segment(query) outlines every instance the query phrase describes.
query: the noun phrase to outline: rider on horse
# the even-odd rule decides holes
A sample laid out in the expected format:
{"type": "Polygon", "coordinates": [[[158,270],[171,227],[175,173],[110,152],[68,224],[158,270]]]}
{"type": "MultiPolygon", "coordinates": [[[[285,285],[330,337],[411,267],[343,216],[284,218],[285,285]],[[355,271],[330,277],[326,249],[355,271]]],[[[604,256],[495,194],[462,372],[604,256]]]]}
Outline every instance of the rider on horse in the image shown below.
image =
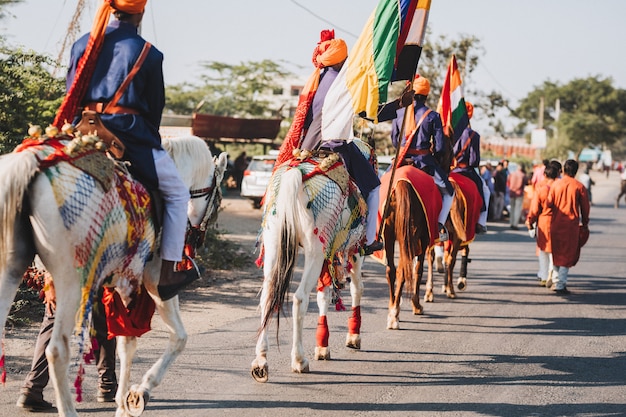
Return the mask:
{"type": "MultiPolygon", "coordinates": [[[[467,177],[475,183],[483,202],[479,219],[475,230],[477,234],[483,234],[487,232],[487,226],[486,226],[490,193],[489,189],[482,178],[477,172],[480,162],[480,135],[475,131],[473,131],[468,123],[459,138],[453,146],[454,161],[452,167],[452,172],[458,173],[467,177]]],[[[470,102],[466,102],[466,107],[469,120],[472,118],[474,105],[470,102]]]]}
{"type": "Polygon", "coordinates": [[[68,92],[55,121],[55,125],[64,124],[67,120],[76,122],[81,119],[74,116],[82,110],[90,110],[98,112],[105,127],[121,140],[125,148],[123,159],[129,161],[131,172],[150,189],[159,191],[164,201],[164,212],[160,254],[162,259],[161,275],[158,288],[160,297],[164,301],[175,296],[181,288],[198,278],[197,273],[174,272],[175,263],[182,259],[187,221],[187,207],[190,195],[178,172],[172,159],[162,147],[159,127],[165,102],[162,66],[163,54],[144,40],[137,31],[143,17],[146,0],[107,0],[100,9],[94,23],[91,34],[84,35],[72,47],[67,80],[68,92]],[[125,78],[131,80],[116,105],[106,107],[120,91],[124,91],[120,85],[125,78]],[[112,12],[117,19],[106,27],[112,12]],[[149,47],[147,54],[143,56],[142,49],[149,47]]]}
{"type": "MultiPolygon", "coordinates": [[[[446,152],[445,141],[440,115],[426,106],[425,102],[430,91],[430,82],[424,77],[417,75],[413,82],[414,100],[414,113],[417,126],[410,140],[410,146],[406,154],[406,159],[401,163],[409,163],[431,175],[442,196],[442,207],[438,216],[439,242],[448,241],[448,233],[444,225],[449,214],[453,202],[454,190],[448,178],[448,167],[442,165],[442,159],[446,152]]],[[[396,109],[391,106],[384,106],[378,114],[379,121],[389,120],[393,119],[391,138],[394,146],[405,146],[406,137],[400,138],[404,116],[404,108],[396,109]]]]}
{"type": "Polygon", "coordinates": [[[299,149],[312,151],[322,149],[339,153],[343,160],[350,175],[357,185],[368,206],[368,213],[366,221],[366,244],[363,254],[368,255],[383,248],[382,243],[376,239],[376,218],[378,209],[380,181],[371,161],[365,158],[363,154],[354,142],[334,137],[330,138],[323,137],[322,124],[322,110],[326,96],[348,56],[347,46],[344,40],[334,38],[334,31],[322,31],[321,40],[313,52],[313,62],[316,67],[316,71],[321,70],[317,80],[318,84],[307,112],[302,131],[302,138],[299,149]]]}

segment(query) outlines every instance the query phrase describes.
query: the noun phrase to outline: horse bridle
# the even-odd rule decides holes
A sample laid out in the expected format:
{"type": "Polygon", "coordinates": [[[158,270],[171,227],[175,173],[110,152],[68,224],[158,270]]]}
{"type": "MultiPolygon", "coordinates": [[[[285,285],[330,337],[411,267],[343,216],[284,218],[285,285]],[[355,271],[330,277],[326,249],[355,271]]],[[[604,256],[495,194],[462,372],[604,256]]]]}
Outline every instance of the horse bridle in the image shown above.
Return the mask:
{"type": "Polygon", "coordinates": [[[192,245],[196,249],[203,244],[206,233],[207,226],[213,215],[214,210],[209,210],[210,207],[214,207],[219,186],[217,183],[217,169],[215,169],[213,174],[212,185],[201,189],[194,189],[190,190],[190,198],[195,199],[204,197],[208,202],[203,215],[201,223],[196,226],[192,225],[188,218],[188,228],[185,243],[192,245]]]}

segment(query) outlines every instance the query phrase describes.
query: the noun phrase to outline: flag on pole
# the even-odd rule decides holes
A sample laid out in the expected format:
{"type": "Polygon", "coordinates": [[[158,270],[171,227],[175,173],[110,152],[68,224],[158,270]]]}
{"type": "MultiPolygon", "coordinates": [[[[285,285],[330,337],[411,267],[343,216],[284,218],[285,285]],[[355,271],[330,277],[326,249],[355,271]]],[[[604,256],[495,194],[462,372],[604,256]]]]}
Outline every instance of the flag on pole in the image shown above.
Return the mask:
{"type": "Polygon", "coordinates": [[[386,102],[388,85],[391,81],[404,80],[412,80],[415,74],[423,43],[430,8],[431,0],[380,0],[350,52],[347,60],[328,93],[323,107],[322,136],[325,140],[352,137],[352,120],[355,113],[377,122],[378,104],[386,102]]]}
{"type": "Polygon", "coordinates": [[[445,134],[452,139],[453,143],[460,137],[463,131],[469,124],[469,119],[463,93],[462,82],[455,55],[452,55],[446,74],[437,108],[437,112],[440,114],[444,131],[445,134]]]}

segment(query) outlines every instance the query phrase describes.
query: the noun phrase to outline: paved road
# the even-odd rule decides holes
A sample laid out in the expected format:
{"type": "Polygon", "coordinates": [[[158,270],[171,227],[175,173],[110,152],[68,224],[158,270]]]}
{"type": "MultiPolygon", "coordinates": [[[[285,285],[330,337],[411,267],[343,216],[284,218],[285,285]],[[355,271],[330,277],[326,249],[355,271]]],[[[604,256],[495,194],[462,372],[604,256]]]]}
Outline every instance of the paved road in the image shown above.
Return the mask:
{"type": "MultiPolygon", "coordinates": [[[[384,416],[626,416],[626,242],[626,208],[613,208],[619,182],[616,172],[607,178],[595,172],[594,205],[591,212],[591,238],[583,250],[580,263],[570,271],[569,296],[558,296],[537,285],[534,244],[525,231],[511,231],[505,223],[489,223],[490,232],[473,243],[468,289],[452,301],[437,293],[434,303],[426,304],[424,316],[413,316],[407,302],[403,306],[400,331],[385,331],[387,292],[383,266],[369,259],[364,266],[366,288],[363,303],[362,350],[354,351],[343,347],[348,313],[332,312],[330,316],[332,361],[311,361],[311,374],[297,375],[289,372],[290,320],[283,320],[279,335],[280,351],[273,338],[269,355],[270,379],[265,385],[254,382],[248,372],[254,356],[255,335],[259,320],[255,309],[261,276],[259,272],[242,272],[240,278],[212,282],[205,292],[182,298],[184,316],[190,335],[187,348],[155,392],[144,416],[384,416]]],[[[227,197],[220,222],[226,236],[251,249],[255,239],[260,213],[237,197],[227,197]]],[[[141,338],[133,379],[137,381],[163,348],[165,335],[156,318],[154,331],[141,338]]],[[[27,368],[30,352],[10,348],[35,340],[32,331],[9,332],[7,343],[8,363],[17,370],[27,368]]],[[[9,383],[0,392],[0,416],[12,416],[22,375],[9,375],[9,383]]],[[[112,408],[95,403],[95,395],[85,392],[86,400],[77,407],[82,416],[112,416],[112,408]]],[[[306,350],[313,353],[316,316],[313,303],[305,327],[306,350]]],[[[95,387],[95,369],[89,369],[85,387],[95,387]]]]}

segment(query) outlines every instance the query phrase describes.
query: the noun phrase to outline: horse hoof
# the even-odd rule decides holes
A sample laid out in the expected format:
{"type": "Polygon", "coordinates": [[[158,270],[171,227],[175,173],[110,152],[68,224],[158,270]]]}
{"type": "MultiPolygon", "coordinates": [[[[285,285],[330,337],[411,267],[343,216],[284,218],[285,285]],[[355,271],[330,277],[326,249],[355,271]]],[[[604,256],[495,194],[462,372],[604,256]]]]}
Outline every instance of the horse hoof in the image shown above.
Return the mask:
{"type": "Polygon", "coordinates": [[[346,340],[346,347],[354,349],[361,349],[361,341],[360,334],[348,334],[346,340]]]}
{"type": "Polygon", "coordinates": [[[389,319],[387,323],[387,329],[392,330],[398,330],[400,329],[398,321],[394,319],[389,319]]]}
{"type": "Polygon", "coordinates": [[[310,371],[309,365],[308,361],[304,360],[306,361],[301,364],[295,365],[297,366],[292,365],[292,372],[297,373],[309,373],[310,371]]]}
{"type": "Polygon", "coordinates": [[[414,307],[413,310],[413,314],[416,315],[423,315],[423,309],[420,305],[420,307],[414,307]]]}
{"type": "Polygon", "coordinates": [[[252,367],[251,370],[251,374],[254,380],[258,382],[263,383],[267,382],[269,378],[268,366],[266,363],[265,365],[261,367],[261,366],[252,367]]]}
{"type": "Polygon", "coordinates": [[[125,410],[127,414],[133,417],[138,417],[142,414],[149,399],[149,394],[145,392],[138,392],[133,386],[126,395],[123,404],[125,410]]]}
{"type": "Polygon", "coordinates": [[[331,359],[330,350],[328,347],[323,347],[317,346],[315,349],[314,359],[317,360],[329,360],[331,359]]]}
{"type": "Polygon", "coordinates": [[[466,290],[467,286],[467,281],[465,277],[459,277],[457,283],[457,288],[461,291],[462,291],[466,290]]]}
{"type": "Polygon", "coordinates": [[[452,299],[456,299],[456,294],[453,292],[448,292],[447,294],[447,298],[452,299]]]}
{"type": "Polygon", "coordinates": [[[424,302],[433,302],[434,300],[434,296],[432,292],[431,292],[424,294],[424,302]]]}

